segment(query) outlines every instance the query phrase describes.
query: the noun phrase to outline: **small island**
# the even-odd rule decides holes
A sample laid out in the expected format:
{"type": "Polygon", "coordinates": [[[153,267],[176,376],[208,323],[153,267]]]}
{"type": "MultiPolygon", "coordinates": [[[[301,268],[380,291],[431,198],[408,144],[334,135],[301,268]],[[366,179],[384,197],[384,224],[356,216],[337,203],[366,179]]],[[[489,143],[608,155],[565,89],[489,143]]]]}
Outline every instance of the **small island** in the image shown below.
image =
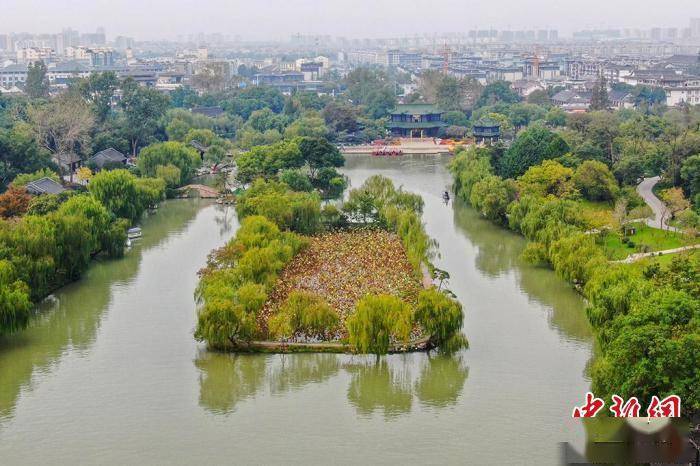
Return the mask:
{"type": "Polygon", "coordinates": [[[468,345],[461,331],[463,316],[461,307],[448,290],[433,285],[433,277],[447,276],[432,265],[436,244],[425,232],[420,217],[423,207],[422,197],[395,187],[389,179],[374,175],[360,187],[351,191],[343,204],[327,203],[323,208],[318,193],[294,191],[284,181],[257,179],[237,198],[236,207],[242,226],[228,244],[212,253],[205,268],[200,271],[200,283],[196,293],[199,304],[196,338],[215,350],[249,352],[339,352],[380,354],[438,349],[449,353],[468,345]]]}

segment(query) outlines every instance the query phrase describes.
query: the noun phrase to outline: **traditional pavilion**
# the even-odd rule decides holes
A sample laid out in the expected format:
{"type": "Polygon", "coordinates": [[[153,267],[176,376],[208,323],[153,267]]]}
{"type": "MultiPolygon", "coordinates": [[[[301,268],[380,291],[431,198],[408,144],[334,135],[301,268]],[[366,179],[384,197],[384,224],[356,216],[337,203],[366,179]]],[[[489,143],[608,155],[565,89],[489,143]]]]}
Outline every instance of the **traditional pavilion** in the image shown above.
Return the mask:
{"type": "Polygon", "coordinates": [[[474,123],[472,132],[476,143],[492,143],[498,141],[500,138],[500,123],[494,119],[485,116],[474,123]]]}
{"type": "Polygon", "coordinates": [[[388,126],[392,136],[399,137],[437,137],[441,128],[448,126],[442,120],[442,112],[434,104],[400,104],[391,112],[391,116],[388,126]]]}

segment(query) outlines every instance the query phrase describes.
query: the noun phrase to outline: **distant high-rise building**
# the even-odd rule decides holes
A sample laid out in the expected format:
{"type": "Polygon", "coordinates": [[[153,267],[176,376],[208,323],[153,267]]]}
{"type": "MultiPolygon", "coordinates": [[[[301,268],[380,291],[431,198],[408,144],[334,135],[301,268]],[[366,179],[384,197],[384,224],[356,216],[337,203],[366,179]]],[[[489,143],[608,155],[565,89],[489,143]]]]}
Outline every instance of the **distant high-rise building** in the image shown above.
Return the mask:
{"type": "Polygon", "coordinates": [[[68,47],[75,47],[79,45],[79,35],[78,31],[75,31],[70,28],[64,28],[61,34],[63,37],[62,42],[63,40],[63,45],[64,49],[68,47]]]}
{"type": "Polygon", "coordinates": [[[103,28],[99,28],[95,33],[86,33],[80,35],[80,45],[89,46],[102,46],[106,45],[106,36],[103,28]]]}
{"type": "Polygon", "coordinates": [[[700,18],[691,18],[690,21],[690,27],[691,37],[694,38],[700,38],[700,18]]]}
{"type": "Polygon", "coordinates": [[[514,38],[514,34],[513,31],[508,30],[506,31],[501,31],[501,40],[504,42],[512,42],[514,38]]]}
{"type": "Polygon", "coordinates": [[[537,33],[537,40],[541,42],[545,42],[549,40],[549,32],[546,30],[538,30],[537,33]]]}
{"type": "Polygon", "coordinates": [[[549,33],[549,40],[552,41],[557,41],[558,39],[558,30],[550,30],[549,33]]]}
{"type": "Polygon", "coordinates": [[[113,66],[115,62],[114,57],[114,53],[112,49],[106,48],[95,48],[97,49],[87,51],[88,53],[91,65],[95,67],[104,67],[113,66]]]}
{"type": "Polygon", "coordinates": [[[0,50],[10,51],[10,39],[9,35],[5,34],[0,34],[0,50]]]}
{"type": "Polygon", "coordinates": [[[133,47],[134,43],[134,39],[130,37],[122,36],[117,36],[114,40],[114,45],[117,50],[122,51],[133,47]]]}
{"type": "Polygon", "coordinates": [[[63,34],[56,34],[54,38],[54,40],[55,44],[54,49],[59,56],[63,56],[65,53],[65,45],[64,38],[63,34]]]}

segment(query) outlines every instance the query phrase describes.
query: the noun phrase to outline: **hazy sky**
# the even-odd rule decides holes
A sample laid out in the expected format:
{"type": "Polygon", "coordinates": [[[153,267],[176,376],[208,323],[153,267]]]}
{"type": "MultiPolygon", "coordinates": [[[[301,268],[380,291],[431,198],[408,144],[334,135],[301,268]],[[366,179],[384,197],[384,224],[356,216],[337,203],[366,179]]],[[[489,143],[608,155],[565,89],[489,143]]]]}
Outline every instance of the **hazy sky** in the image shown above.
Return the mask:
{"type": "Polygon", "coordinates": [[[65,27],[72,27],[82,32],[92,31],[98,26],[104,26],[109,39],[117,35],[130,35],[138,39],[175,38],[178,34],[209,33],[218,32],[241,36],[245,39],[281,39],[295,33],[322,34],[351,37],[376,37],[462,31],[477,28],[515,29],[538,28],[559,29],[562,35],[578,29],[616,27],[687,27],[689,17],[700,17],[700,0],[422,0],[361,0],[347,1],[325,0],[29,0],[0,0],[0,32],[56,32],[65,27]]]}

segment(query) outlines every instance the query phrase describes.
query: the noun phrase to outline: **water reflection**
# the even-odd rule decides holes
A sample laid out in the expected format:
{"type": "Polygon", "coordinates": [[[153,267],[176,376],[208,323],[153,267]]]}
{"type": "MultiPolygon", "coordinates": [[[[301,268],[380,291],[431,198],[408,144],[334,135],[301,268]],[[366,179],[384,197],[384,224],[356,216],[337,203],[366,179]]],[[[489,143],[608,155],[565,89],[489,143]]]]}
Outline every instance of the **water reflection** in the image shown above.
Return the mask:
{"type": "Polygon", "coordinates": [[[390,419],[402,414],[410,412],[413,400],[412,387],[410,373],[405,367],[397,368],[389,364],[385,358],[380,360],[364,363],[347,365],[346,369],[352,374],[351,382],[347,394],[348,401],[356,408],[358,414],[367,416],[377,412],[383,413],[385,419],[390,419]]]}
{"type": "Polygon", "coordinates": [[[341,364],[338,356],[333,354],[316,354],[312,355],[280,355],[276,358],[271,359],[278,359],[278,364],[272,364],[270,370],[270,390],[273,395],[282,395],[289,392],[300,389],[310,384],[319,384],[324,382],[338,374],[341,364]]]}
{"type": "Polygon", "coordinates": [[[423,365],[420,376],[414,385],[414,390],[417,397],[423,405],[431,407],[440,408],[456,404],[458,398],[463,388],[468,376],[468,368],[464,366],[463,362],[461,357],[436,356],[428,359],[428,363],[423,365]]]}
{"type": "Polygon", "coordinates": [[[423,407],[439,409],[456,404],[469,374],[461,355],[450,356],[417,354],[387,356],[377,361],[372,357],[324,354],[258,355],[237,355],[211,352],[201,349],[195,361],[195,365],[199,371],[200,390],[199,403],[205,410],[214,414],[228,414],[234,412],[239,403],[264,393],[266,386],[272,396],[284,396],[313,384],[320,385],[333,380],[334,385],[346,384],[348,401],[360,416],[369,416],[379,412],[387,421],[411,412],[415,398],[423,407]]]}
{"type": "Polygon", "coordinates": [[[109,308],[113,291],[134,279],[140,267],[143,253],[159,245],[172,235],[185,229],[202,205],[195,201],[167,202],[157,213],[146,217],[143,222],[143,238],[120,260],[100,260],[93,264],[81,280],[62,288],[38,306],[37,311],[38,315],[26,330],[10,336],[0,337],[0,421],[11,417],[18,398],[23,389],[31,390],[33,378],[50,372],[66,352],[85,353],[93,345],[105,312],[109,308]]]}
{"type": "Polygon", "coordinates": [[[215,414],[224,414],[232,412],[238,403],[255,395],[262,387],[266,380],[266,368],[267,362],[265,358],[252,355],[244,355],[213,353],[203,350],[195,361],[195,365],[200,371],[200,391],[199,404],[215,414]]]}
{"type": "Polygon", "coordinates": [[[510,232],[499,226],[482,218],[477,211],[468,206],[457,197],[453,203],[454,221],[456,228],[463,232],[472,244],[478,248],[475,257],[475,266],[488,277],[495,278],[521,265],[518,259],[523,250],[525,245],[522,237],[510,232]]]}
{"type": "Polygon", "coordinates": [[[454,216],[455,226],[464,233],[478,250],[475,260],[476,268],[488,276],[494,278],[507,273],[513,273],[520,287],[530,300],[545,306],[549,311],[548,319],[551,326],[568,339],[585,342],[590,341],[592,333],[584,312],[584,299],[564,281],[555,276],[550,269],[526,263],[520,258],[526,244],[523,238],[484,219],[473,209],[460,200],[454,200],[454,216]],[[494,241],[494,237],[498,237],[498,241],[494,241]]]}

